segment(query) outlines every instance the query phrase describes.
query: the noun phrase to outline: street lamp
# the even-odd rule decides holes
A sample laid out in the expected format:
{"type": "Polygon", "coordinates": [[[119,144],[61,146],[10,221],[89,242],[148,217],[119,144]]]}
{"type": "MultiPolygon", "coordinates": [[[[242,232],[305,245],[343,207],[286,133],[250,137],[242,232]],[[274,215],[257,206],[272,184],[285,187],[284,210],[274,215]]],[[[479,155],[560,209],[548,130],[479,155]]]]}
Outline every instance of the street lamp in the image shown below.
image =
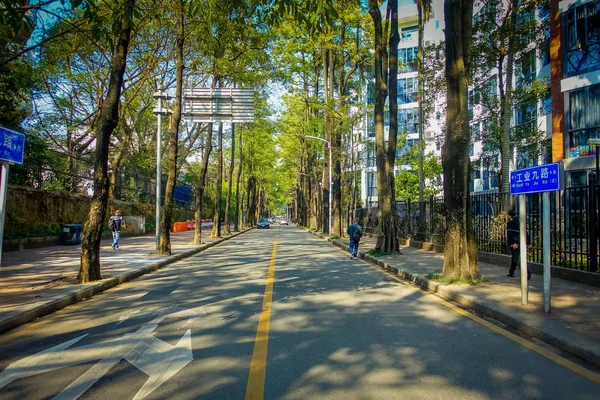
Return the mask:
{"type": "Polygon", "coordinates": [[[599,150],[600,142],[600,138],[592,138],[588,139],[588,145],[591,146],[595,146],[595,149],[596,175],[597,182],[600,176],[600,155],[599,150]]]}
{"type": "Polygon", "coordinates": [[[314,139],[322,141],[326,143],[329,150],[329,181],[328,212],[329,230],[328,232],[330,236],[332,233],[332,219],[331,217],[332,209],[332,160],[333,162],[332,155],[332,149],[331,142],[325,139],[319,137],[307,135],[304,137],[307,138],[314,139]]]}
{"type": "Polygon", "coordinates": [[[152,95],[156,101],[156,105],[152,112],[157,116],[157,125],[158,123],[157,132],[157,162],[156,185],[156,249],[159,250],[160,232],[160,218],[161,196],[161,148],[162,126],[162,115],[166,116],[172,114],[172,111],[167,108],[163,108],[162,104],[162,100],[168,100],[173,98],[160,89],[152,95]]]}

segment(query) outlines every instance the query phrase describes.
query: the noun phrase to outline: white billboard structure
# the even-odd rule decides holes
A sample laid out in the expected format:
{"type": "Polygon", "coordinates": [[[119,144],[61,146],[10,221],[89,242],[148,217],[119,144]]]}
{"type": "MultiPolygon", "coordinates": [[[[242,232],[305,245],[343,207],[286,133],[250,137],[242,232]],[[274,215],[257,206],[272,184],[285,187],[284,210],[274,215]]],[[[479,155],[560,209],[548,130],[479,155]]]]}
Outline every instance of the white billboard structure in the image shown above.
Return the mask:
{"type": "Polygon", "coordinates": [[[254,122],[254,89],[226,88],[195,88],[184,90],[184,98],[182,111],[182,115],[185,120],[189,122],[254,122]]]}

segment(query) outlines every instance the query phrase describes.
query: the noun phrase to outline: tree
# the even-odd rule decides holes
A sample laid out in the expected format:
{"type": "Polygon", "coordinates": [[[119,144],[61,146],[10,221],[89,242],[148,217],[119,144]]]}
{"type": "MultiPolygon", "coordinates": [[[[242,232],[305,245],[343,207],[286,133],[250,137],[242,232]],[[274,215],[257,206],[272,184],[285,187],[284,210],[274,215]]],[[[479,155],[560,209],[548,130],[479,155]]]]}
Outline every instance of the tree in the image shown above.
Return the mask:
{"type": "Polygon", "coordinates": [[[232,197],[233,183],[233,179],[235,159],[235,124],[232,124],[231,129],[232,136],[231,137],[231,154],[229,170],[228,181],[228,186],[226,203],[225,212],[224,223],[225,235],[231,235],[230,222],[231,205],[232,197]]]}
{"type": "Polygon", "coordinates": [[[168,175],[165,190],[164,202],[162,207],[160,236],[158,248],[158,254],[165,255],[171,255],[170,231],[172,223],[173,201],[173,193],[177,178],[179,135],[183,94],[184,51],[185,29],[184,21],[185,5],[185,0],[176,0],[177,24],[176,47],[176,84],[175,103],[168,131],[168,175]]]}
{"type": "Polygon", "coordinates": [[[442,166],[438,157],[433,153],[426,154],[421,159],[418,146],[412,146],[407,153],[403,155],[398,159],[398,163],[404,166],[408,166],[408,170],[402,167],[395,177],[396,198],[400,200],[409,200],[413,202],[419,201],[426,196],[436,196],[441,193],[442,185],[441,177],[442,171],[442,166]],[[421,179],[418,172],[420,163],[423,167],[423,175],[424,179],[427,184],[421,192],[421,179]]]}
{"type": "Polygon", "coordinates": [[[479,277],[479,272],[476,247],[473,237],[469,203],[469,195],[470,163],[468,151],[470,140],[468,100],[468,88],[470,79],[473,0],[444,0],[445,20],[447,107],[445,140],[442,149],[443,180],[446,229],[443,272],[444,276],[462,278],[472,280],[479,277]]]}
{"type": "Polygon", "coordinates": [[[206,185],[206,179],[209,163],[209,159],[212,149],[213,123],[209,123],[204,143],[204,149],[202,155],[202,163],[200,175],[197,184],[195,194],[196,195],[195,202],[195,225],[194,244],[201,244],[201,223],[203,206],[202,205],[203,197],[206,185]]]}
{"type": "Polygon", "coordinates": [[[389,39],[390,57],[387,56],[384,39],[387,34],[382,28],[382,20],[377,0],[369,0],[369,12],[374,22],[375,34],[375,91],[376,89],[374,114],[375,122],[375,139],[378,193],[378,233],[376,250],[386,252],[396,252],[400,249],[397,232],[397,219],[394,194],[394,168],[397,138],[397,49],[399,41],[397,1],[393,0],[389,2],[387,12],[391,20],[389,39]],[[393,87],[390,91],[390,123],[389,136],[386,150],[384,132],[384,106],[388,91],[388,84],[393,87]]]}
{"type": "Polygon", "coordinates": [[[221,236],[222,194],[223,170],[223,124],[219,123],[217,135],[217,172],[216,195],[216,203],[215,214],[213,220],[213,226],[212,230],[211,237],[215,238],[221,236]]]}
{"type": "Polygon", "coordinates": [[[120,97],[127,60],[127,56],[133,23],[132,19],[135,6],[135,0],[124,0],[116,10],[117,22],[120,27],[112,56],[109,85],[106,96],[100,106],[101,110],[95,126],[96,147],[94,167],[94,192],[88,215],[83,227],[81,254],[81,264],[78,276],[79,281],[83,283],[101,279],[100,264],[100,247],[102,231],[106,214],[108,199],[109,182],[108,177],[108,154],[110,138],[118,122],[120,97]]]}
{"type": "Polygon", "coordinates": [[[429,20],[431,12],[431,0],[417,0],[418,18],[418,90],[418,94],[419,104],[418,108],[419,116],[419,161],[418,165],[419,183],[419,201],[422,202],[424,193],[424,183],[425,179],[424,174],[424,140],[423,138],[425,125],[424,124],[424,94],[425,90],[424,67],[424,55],[425,51],[424,46],[424,24],[429,20]]]}

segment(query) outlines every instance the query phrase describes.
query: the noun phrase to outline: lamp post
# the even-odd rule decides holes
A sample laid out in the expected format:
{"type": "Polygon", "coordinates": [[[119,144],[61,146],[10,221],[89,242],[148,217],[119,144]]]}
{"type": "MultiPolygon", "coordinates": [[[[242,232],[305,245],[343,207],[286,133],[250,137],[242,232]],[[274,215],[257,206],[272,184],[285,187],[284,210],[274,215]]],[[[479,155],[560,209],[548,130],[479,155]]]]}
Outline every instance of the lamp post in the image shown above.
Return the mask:
{"type": "Polygon", "coordinates": [[[331,216],[332,210],[332,195],[331,191],[332,187],[332,151],[331,142],[325,139],[318,137],[314,136],[306,135],[306,138],[314,139],[322,141],[326,143],[329,150],[329,184],[328,207],[328,223],[329,221],[328,234],[331,235],[332,233],[332,220],[331,216]]]}
{"type": "Polygon", "coordinates": [[[156,152],[157,156],[156,191],[156,249],[159,249],[160,234],[161,200],[161,149],[162,127],[162,115],[168,116],[173,112],[167,108],[163,108],[162,104],[162,100],[168,100],[172,98],[163,91],[159,89],[153,96],[156,101],[156,105],[152,112],[157,116],[157,148],[156,152]]]}

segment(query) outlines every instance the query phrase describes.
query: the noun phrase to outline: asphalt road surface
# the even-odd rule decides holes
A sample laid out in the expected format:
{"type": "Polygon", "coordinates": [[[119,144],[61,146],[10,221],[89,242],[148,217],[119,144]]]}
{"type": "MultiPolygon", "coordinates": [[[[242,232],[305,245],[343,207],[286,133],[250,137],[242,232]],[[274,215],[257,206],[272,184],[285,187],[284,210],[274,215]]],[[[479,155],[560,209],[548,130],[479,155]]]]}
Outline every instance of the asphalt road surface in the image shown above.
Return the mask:
{"type": "Polygon", "coordinates": [[[9,399],[353,399],[600,399],[600,384],[557,362],[557,358],[542,355],[442,304],[439,299],[393,279],[361,261],[351,260],[345,253],[295,227],[274,226],[269,230],[253,231],[143,277],[0,336],[0,399],[9,399]]]}

